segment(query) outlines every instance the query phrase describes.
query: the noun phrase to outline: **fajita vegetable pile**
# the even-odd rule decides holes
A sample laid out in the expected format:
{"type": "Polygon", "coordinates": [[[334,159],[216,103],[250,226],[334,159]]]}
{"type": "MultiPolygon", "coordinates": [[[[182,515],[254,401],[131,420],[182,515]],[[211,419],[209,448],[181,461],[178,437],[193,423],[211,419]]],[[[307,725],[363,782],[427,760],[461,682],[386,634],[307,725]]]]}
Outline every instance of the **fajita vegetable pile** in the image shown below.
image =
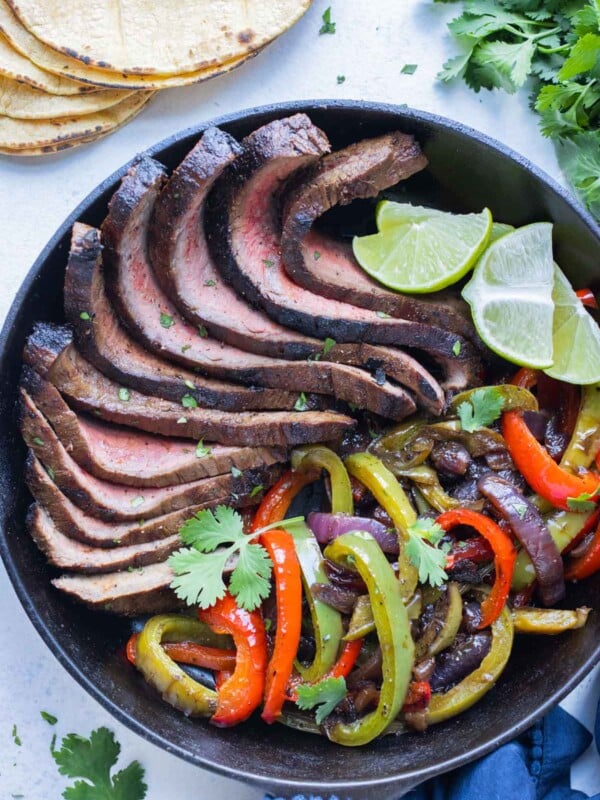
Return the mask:
{"type": "Polygon", "coordinates": [[[568,608],[567,582],[586,579],[600,568],[600,335],[591,291],[575,291],[553,258],[552,226],[543,220],[517,229],[495,220],[489,208],[466,214],[379,199],[401,181],[411,197],[410,177],[427,168],[427,160],[414,138],[396,130],[333,152],[326,134],[303,113],[270,122],[238,142],[225,132],[210,127],[173,173],[144,155],[130,168],[111,199],[101,229],[75,223],[63,288],[67,325],[35,324],[24,352],[21,431],[29,450],[25,476],[34,499],[28,518],[29,532],[60,574],[52,579],[55,588],[91,608],[134,618],[125,663],[179,711],[227,728],[259,713],[263,720],[326,736],[339,745],[361,746],[385,734],[422,730],[461,713],[492,691],[510,658],[515,634],[565,635],[585,625],[590,608],[568,608]],[[326,212],[359,199],[379,201],[364,214],[365,236],[339,237],[326,212]]]}

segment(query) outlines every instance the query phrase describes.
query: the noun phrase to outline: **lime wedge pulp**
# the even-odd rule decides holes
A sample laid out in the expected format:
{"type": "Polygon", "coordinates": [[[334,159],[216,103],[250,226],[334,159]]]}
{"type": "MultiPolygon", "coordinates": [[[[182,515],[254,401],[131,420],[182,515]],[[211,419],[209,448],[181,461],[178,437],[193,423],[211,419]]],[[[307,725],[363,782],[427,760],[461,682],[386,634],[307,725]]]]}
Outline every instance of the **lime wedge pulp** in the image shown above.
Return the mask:
{"type": "Polygon", "coordinates": [[[492,228],[492,217],[488,209],[472,214],[455,214],[434,209],[383,200],[378,206],[376,219],[379,233],[368,236],[355,237],[353,241],[353,252],[358,262],[369,275],[389,288],[406,293],[422,293],[440,290],[456,282],[470,270],[488,244],[492,228]]]}
{"type": "Polygon", "coordinates": [[[600,383],[600,329],[595,321],[585,308],[573,289],[570,283],[559,267],[555,264],[553,296],[555,306],[553,322],[553,365],[544,371],[551,377],[571,383],[584,385],[600,383]]]}
{"type": "Polygon", "coordinates": [[[553,366],[552,326],[554,305],[552,297],[554,270],[552,247],[552,225],[548,223],[536,223],[506,233],[491,244],[476,265],[471,279],[461,293],[470,305],[474,323],[481,338],[493,351],[510,361],[523,366],[542,369],[553,366]]]}

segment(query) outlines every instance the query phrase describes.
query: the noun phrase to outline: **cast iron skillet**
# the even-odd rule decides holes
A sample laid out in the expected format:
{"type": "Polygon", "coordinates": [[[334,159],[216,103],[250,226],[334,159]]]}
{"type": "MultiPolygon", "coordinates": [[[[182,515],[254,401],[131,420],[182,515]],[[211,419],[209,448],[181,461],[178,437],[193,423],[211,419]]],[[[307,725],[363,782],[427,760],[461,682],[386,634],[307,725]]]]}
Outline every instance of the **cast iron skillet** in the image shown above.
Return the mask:
{"type": "MultiPolygon", "coordinates": [[[[71,225],[76,219],[97,226],[105,215],[108,200],[128,164],[102,183],[67,219],[41,253],[15,299],[0,339],[0,551],[23,607],[52,652],[81,685],[119,720],[153,743],[193,763],[287,796],[303,790],[314,794],[377,798],[398,797],[416,784],[482,756],[523,731],[575,687],[600,658],[600,613],[592,613],[585,628],[559,637],[520,638],[499,685],[469,712],[421,735],[389,737],[360,749],[341,748],[322,738],[252,721],[228,732],[186,718],[159,699],[123,660],[122,647],[131,629],[126,621],[85,610],[62,597],[49,583],[51,572],[24,529],[24,515],[29,498],[22,479],[24,449],[17,431],[15,407],[22,346],[34,320],[62,321],[62,285],[71,225]]],[[[489,205],[496,219],[517,225],[544,220],[553,220],[557,259],[576,286],[600,287],[600,229],[566,192],[521,157],[473,130],[442,118],[403,108],[365,102],[322,102],[282,104],[239,113],[215,122],[238,138],[275,118],[304,110],[327,133],[335,147],[396,128],[416,135],[430,160],[430,170],[403,186],[415,198],[455,211],[476,210],[489,205]]],[[[194,145],[203,127],[180,132],[149,149],[149,153],[172,169],[194,145]]],[[[600,574],[570,589],[566,604],[571,607],[600,598],[600,574]]]]}

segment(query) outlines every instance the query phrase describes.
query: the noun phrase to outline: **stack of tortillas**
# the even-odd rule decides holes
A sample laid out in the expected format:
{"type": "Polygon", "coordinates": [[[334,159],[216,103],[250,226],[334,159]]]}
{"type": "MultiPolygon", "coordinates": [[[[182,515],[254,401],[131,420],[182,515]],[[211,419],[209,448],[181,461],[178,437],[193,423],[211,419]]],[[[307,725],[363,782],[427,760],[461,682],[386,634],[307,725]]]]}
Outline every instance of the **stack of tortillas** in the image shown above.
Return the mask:
{"type": "Polygon", "coordinates": [[[41,155],[89,142],[112,131],[135,116],[159,89],[196,83],[234,69],[294,24],[307,10],[312,0],[115,0],[0,0],[0,152],[15,155],[41,155]]]}

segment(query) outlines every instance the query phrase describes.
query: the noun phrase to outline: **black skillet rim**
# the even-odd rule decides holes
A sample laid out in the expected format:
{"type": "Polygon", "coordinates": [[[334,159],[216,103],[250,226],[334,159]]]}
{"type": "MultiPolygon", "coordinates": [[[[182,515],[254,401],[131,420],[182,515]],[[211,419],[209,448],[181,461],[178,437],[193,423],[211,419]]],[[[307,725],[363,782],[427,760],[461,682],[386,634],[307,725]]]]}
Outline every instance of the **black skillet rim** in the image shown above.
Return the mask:
{"type": "MultiPolygon", "coordinates": [[[[197,756],[165,740],[161,735],[128,716],[86,677],[66,654],[58,641],[47,629],[23,585],[8,548],[6,538],[3,534],[0,538],[0,553],[11,582],[26,613],[50,651],[77,682],[117,720],[146,740],[191,763],[233,779],[283,792],[311,791],[319,793],[372,790],[404,791],[431,777],[447,772],[481,757],[522,733],[572,691],[600,660],[600,646],[570,677],[561,688],[516,725],[466,753],[426,769],[389,776],[376,781],[365,780],[330,783],[286,781],[256,772],[242,772],[197,756]]],[[[182,130],[162,140],[144,151],[150,157],[190,136],[199,136],[206,128],[243,122],[252,117],[267,114],[279,115],[335,109],[388,114],[448,128],[461,135],[475,140],[504,157],[512,160],[545,184],[577,214],[596,238],[600,239],[600,227],[569,191],[519,153],[475,129],[442,116],[398,105],[371,101],[333,100],[325,99],[274,103],[234,112],[182,130]]],[[[102,193],[122,177],[137,156],[114,172],[92,190],[65,220],[44,247],[28,272],[11,305],[0,335],[0,372],[6,359],[9,336],[21,305],[30,292],[49,255],[73,224],[102,193]]]]}

